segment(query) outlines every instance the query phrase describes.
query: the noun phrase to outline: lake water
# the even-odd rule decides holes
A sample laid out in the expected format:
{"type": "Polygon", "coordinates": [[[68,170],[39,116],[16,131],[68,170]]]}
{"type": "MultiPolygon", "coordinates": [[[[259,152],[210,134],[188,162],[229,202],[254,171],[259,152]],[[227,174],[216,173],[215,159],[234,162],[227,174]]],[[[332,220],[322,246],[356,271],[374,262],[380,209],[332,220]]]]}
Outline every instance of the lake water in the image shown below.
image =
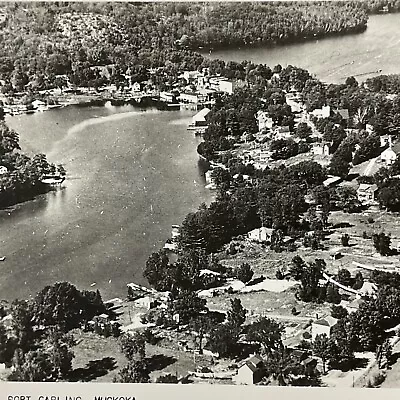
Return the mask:
{"type": "Polygon", "coordinates": [[[20,133],[21,147],[30,154],[41,152],[47,154],[49,161],[64,164],[68,172],[65,189],[45,195],[19,206],[11,213],[4,211],[0,213],[0,254],[8,257],[0,266],[0,297],[9,299],[31,295],[45,286],[59,280],[68,280],[82,288],[88,288],[94,282],[105,298],[125,295],[127,282],[146,283],[141,273],[149,255],[163,246],[166,238],[170,237],[172,224],[180,223],[188,212],[197,209],[201,202],[211,201],[211,193],[204,188],[204,182],[196,151],[198,140],[187,128],[192,112],[147,110],[143,112],[126,105],[126,107],[65,108],[60,110],[8,118],[6,123],[20,133]]]}
{"type": "Polygon", "coordinates": [[[295,44],[273,47],[247,48],[216,51],[204,55],[210,58],[218,58],[227,61],[233,60],[238,62],[249,60],[255,63],[262,63],[272,67],[278,64],[283,66],[292,65],[304,68],[317,76],[320,80],[330,83],[341,83],[349,76],[355,76],[358,82],[380,74],[391,74],[400,72],[400,13],[393,14],[370,16],[367,29],[362,33],[351,35],[332,37],[295,44]],[[378,69],[383,72],[377,73],[378,69]]]}
{"type": "MultiPolygon", "coordinates": [[[[179,224],[187,213],[196,209],[203,202],[211,202],[212,194],[204,188],[204,181],[196,150],[198,139],[186,128],[193,112],[142,110],[127,107],[114,107],[66,108],[54,111],[8,118],[6,123],[20,133],[21,147],[30,154],[44,152],[51,162],[64,164],[68,172],[64,190],[51,193],[20,205],[12,212],[0,211],[0,256],[5,255],[8,259],[0,264],[0,298],[12,299],[32,295],[46,285],[61,280],[69,280],[83,290],[95,282],[105,298],[125,295],[127,282],[145,283],[142,272],[149,254],[163,246],[166,238],[170,237],[172,224],[179,224]]],[[[400,58],[399,14],[370,17],[368,29],[362,34],[337,37],[273,48],[247,49],[215,52],[210,56],[239,61],[245,59],[265,63],[271,66],[292,64],[306,68],[324,80],[337,82],[352,74],[365,78],[373,75],[358,75],[381,69],[383,74],[399,72],[400,58]]]]}

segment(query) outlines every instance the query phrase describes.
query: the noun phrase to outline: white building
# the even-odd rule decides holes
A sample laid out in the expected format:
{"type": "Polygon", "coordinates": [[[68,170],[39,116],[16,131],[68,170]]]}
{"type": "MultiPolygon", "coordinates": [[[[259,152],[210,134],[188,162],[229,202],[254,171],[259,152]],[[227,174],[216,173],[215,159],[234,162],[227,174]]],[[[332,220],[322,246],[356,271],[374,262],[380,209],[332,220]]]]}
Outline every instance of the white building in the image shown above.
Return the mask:
{"type": "Polygon", "coordinates": [[[274,123],[273,124],[273,119],[269,117],[267,112],[261,110],[257,112],[256,117],[258,124],[258,128],[259,132],[261,132],[267,129],[271,129],[273,127],[274,123]]]}
{"type": "Polygon", "coordinates": [[[263,361],[261,357],[257,355],[253,355],[238,369],[238,374],[234,377],[234,381],[238,384],[252,385],[260,381],[264,375],[263,365],[263,361]]]}
{"type": "Polygon", "coordinates": [[[173,93],[169,92],[160,92],[159,96],[161,101],[164,101],[170,103],[174,102],[175,98],[175,95],[173,93]]]}
{"type": "Polygon", "coordinates": [[[184,92],[183,94],[182,92],[178,98],[178,100],[184,103],[191,103],[196,104],[207,101],[207,97],[205,94],[197,92],[184,92]]]}
{"type": "Polygon", "coordinates": [[[270,240],[273,230],[272,228],[260,227],[262,228],[257,228],[249,232],[248,233],[248,238],[252,241],[261,242],[265,242],[270,240]]]}
{"type": "Polygon", "coordinates": [[[394,147],[392,146],[390,146],[390,147],[383,151],[380,156],[381,161],[385,163],[388,166],[392,165],[396,160],[397,158],[397,153],[398,153],[394,147]]]}
{"type": "Polygon", "coordinates": [[[358,189],[357,190],[357,197],[361,204],[365,205],[372,204],[375,202],[375,195],[378,189],[377,185],[375,184],[369,184],[361,183],[358,189]]]}
{"type": "Polygon", "coordinates": [[[206,118],[210,111],[210,109],[206,108],[204,108],[201,110],[196,114],[192,117],[192,121],[190,125],[191,126],[204,126],[207,124],[206,119],[206,118]]]}
{"type": "Polygon", "coordinates": [[[312,323],[312,341],[314,341],[317,335],[321,335],[324,334],[329,338],[331,334],[331,330],[336,324],[338,320],[337,319],[332,317],[333,316],[326,316],[326,317],[319,319],[316,321],[312,323]]]}
{"type": "Polygon", "coordinates": [[[320,119],[321,118],[327,118],[329,117],[331,113],[331,109],[330,106],[322,106],[322,108],[320,109],[316,109],[311,112],[312,115],[320,119]]]}
{"type": "Polygon", "coordinates": [[[312,144],[312,151],[314,155],[329,156],[330,154],[330,144],[327,142],[316,142],[312,144]]]}

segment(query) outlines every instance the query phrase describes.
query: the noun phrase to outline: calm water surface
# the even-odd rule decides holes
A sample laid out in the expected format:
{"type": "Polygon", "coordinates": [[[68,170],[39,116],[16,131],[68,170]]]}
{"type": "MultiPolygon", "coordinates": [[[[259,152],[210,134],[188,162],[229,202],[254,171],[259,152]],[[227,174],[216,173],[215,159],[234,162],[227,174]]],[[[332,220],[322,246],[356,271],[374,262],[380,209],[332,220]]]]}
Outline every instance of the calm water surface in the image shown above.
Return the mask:
{"type": "Polygon", "coordinates": [[[360,81],[381,74],[391,74],[400,72],[400,13],[395,14],[370,16],[367,30],[359,34],[339,36],[270,48],[265,47],[215,51],[210,54],[204,54],[210,58],[218,58],[227,61],[233,60],[239,62],[246,60],[250,60],[255,63],[263,63],[272,67],[278,64],[285,66],[289,64],[307,69],[321,80],[331,83],[341,83],[349,76],[354,76],[360,81]],[[377,73],[378,69],[383,72],[377,73]]]}
{"type": "MultiPolygon", "coordinates": [[[[125,295],[127,282],[145,283],[142,274],[145,262],[152,251],[160,249],[170,233],[171,224],[180,223],[186,214],[199,206],[201,202],[211,202],[211,193],[204,188],[203,177],[196,152],[197,139],[185,129],[193,112],[179,112],[139,111],[131,107],[104,107],[78,108],[73,107],[45,113],[8,118],[7,123],[20,133],[22,149],[31,154],[44,152],[51,162],[64,164],[68,171],[68,177],[63,190],[43,196],[18,206],[14,211],[0,211],[0,255],[7,255],[7,260],[0,264],[0,298],[25,297],[58,280],[69,280],[81,288],[88,288],[95,282],[105,298],[125,295]]],[[[240,61],[247,59],[272,66],[279,63],[284,66],[290,64],[306,68],[323,80],[330,82],[340,82],[352,74],[361,80],[376,74],[371,72],[382,68],[382,73],[398,73],[400,62],[400,14],[371,17],[366,31],[360,34],[330,38],[273,48],[244,49],[213,52],[210,57],[240,61]]]]}
{"type": "Polygon", "coordinates": [[[7,260],[0,264],[0,297],[10,299],[29,295],[58,280],[68,280],[82,288],[89,288],[93,282],[106,298],[125,295],[127,282],[146,283],[141,274],[150,252],[160,249],[171,232],[171,224],[180,223],[188,212],[196,209],[202,201],[211,201],[211,193],[204,188],[204,182],[196,151],[197,141],[192,132],[185,130],[192,113],[175,111],[163,112],[154,110],[138,111],[131,107],[115,107],[79,108],[72,107],[54,111],[10,118],[6,122],[20,133],[21,147],[30,154],[41,152],[46,153],[50,161],[64,164],[69,174],[63,190],[49,194],[19,206],[11,213],[4,211],[0,213],[0,255],[7,255],[7,260]]]}

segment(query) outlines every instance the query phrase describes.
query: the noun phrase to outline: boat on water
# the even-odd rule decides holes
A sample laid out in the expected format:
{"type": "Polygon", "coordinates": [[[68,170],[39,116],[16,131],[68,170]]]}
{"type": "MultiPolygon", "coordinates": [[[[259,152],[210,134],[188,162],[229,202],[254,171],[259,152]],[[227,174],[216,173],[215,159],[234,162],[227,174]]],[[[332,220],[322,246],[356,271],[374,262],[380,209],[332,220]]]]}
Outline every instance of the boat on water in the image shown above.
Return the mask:
{"type": "Polygon", "coordinates": [[[41,181],[43,184],[56,185],[60,185],[64,182],[65,178],[64,176],[54,175],[44,175],[41,181]]]}
{"type": "Polygon", "coordinates": [[[6,259],[5,255],[4,257],[3,255],[1,258],[0,256],[0,261],[5,261],[6,259]]]}

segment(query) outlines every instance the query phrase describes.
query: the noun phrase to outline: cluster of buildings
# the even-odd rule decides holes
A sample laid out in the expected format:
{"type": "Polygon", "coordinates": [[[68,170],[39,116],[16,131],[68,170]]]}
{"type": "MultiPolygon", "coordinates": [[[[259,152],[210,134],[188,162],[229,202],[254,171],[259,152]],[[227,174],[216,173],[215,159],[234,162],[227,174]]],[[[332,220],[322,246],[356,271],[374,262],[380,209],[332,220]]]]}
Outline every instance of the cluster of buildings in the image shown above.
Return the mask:
{"type": "Polygon", "coordinates": [[[201,72],[196,70],[194,71],[185,71],[178,77],[179,81],[175,83],[172,90],[159,92],[159,99],[167,103],[178,105],[183,109],[200,110],[205,107],[211,107],[215,102],[215,97],[220,94],[232,94],[235,88],[244,83],[237,80],[231,80],[225,77],[218,75],[210,75],[208,69],[204,68],[201,72]]]}

